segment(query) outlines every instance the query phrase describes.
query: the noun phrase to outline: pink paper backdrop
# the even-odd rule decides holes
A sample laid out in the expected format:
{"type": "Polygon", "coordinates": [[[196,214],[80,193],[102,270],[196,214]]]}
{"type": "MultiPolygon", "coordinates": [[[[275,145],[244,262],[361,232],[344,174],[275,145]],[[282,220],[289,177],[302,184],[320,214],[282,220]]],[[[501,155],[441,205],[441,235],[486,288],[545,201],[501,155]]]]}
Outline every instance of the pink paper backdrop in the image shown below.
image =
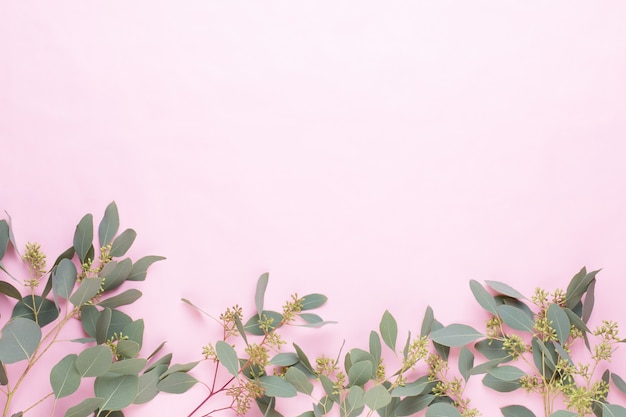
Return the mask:
{"type": "MultiPolygon", "coordinates": [[[[201,346],[216,336],[216,325],[179,302],[185,296],[215,315],[237,302],[252,312],[255,280],[264,271],[271,273],[267,304],[278,308],[291,293],[323,292],[331,299],[321,314],[340,323],[320,330],[294,332],[295,339],[333,355],[345,339],[348,346],[363,346],[387,307],[399,321],[401,335],[418,331],[427,304],[442,323],[465,322],[481,328],[484,316],[469,291],[469,279],[506,281],[527,295],[537,286],[563,287],[580,268],[600,269],[594,324],[607,317],[624,324],[626,152],[626,3],[621,1],[469,2],[439,0],[431,2],[245,2],[175,1],[91,2],[0,2],[0,136],[3,179],[0,208],[11,213],[18,242],[39,241],[52,258],[70,244],[76,222],[88,211],[99,219],[110,200],[118,203],[123,227],[132,227],[139,233],[132,257],[155,253],[169,258],[151,268],[142,299],[128,311],[146,320],[146,351],[166,339],[177,363],[200,359],[201,346]]],[[[184,396],[163,395],[148,405],[135,407],[129,416],[186,415],[206,393],[200,385],[184,396]]],[[[484,416],[499,416],[498,406],[532,402],[522,394],[499,395],[482,388],[478,377],[468,387],[484,416]]],[[[201,366],[194,375],[209,382],[208,367],[201,366]]],[[[36,387],[43,393],[48,390],[45,371],[36,387]]],[[[31,404],[32,392],[19,399],[19,404],[31,404]]],[[[32,415],[49,415],[45,404],[32,415]]]]}

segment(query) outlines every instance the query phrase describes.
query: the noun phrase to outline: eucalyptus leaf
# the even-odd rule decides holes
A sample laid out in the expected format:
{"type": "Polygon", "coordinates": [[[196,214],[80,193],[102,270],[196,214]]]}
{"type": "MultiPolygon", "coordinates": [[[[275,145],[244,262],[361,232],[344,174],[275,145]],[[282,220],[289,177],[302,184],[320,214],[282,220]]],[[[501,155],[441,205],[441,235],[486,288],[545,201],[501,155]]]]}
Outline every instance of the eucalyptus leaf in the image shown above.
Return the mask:
{"type": "Polygon", "coordinates": [[[81,377],[75,367],[76,354],[69,354],[63,358],[50,370],[50,382],[56,399],[70,395],[78,389],[81,381],[81,377]]]}
{"type": "Polygon", "coordinates": [[[286,352],[288,353],[278,353],[270,360],[270,364],[278,366],[290,366],[296,364],[299,360],[299,359],[296,353],[286,352]]]}
{"type": "Polygon", "coordinates": [[[125,259],[119,262],[113,261],[108,262],[103,269],[100,274],[103,279],[102,287],[104,291],[109,291],[118,287],[123,284],[128,277],[132,269],[132,263],[130,259],[125,259]]]}
{"type": "Polygon", "coordinates": [[[525,372],[518,368],[513,366],[500,366],[489,369],[488,373],[498,379],[505,381],[518,381],[522,377],[526,375],[525,372]]]}
{"type": "Polygon", "coordinates": [[[427,306],[424,317],[422,321],[422,323],[420,333],[420,337],[424,337],[429,335],[432,329],[432,325],[434,320],[434,314],[432,308],[429,306],[427,306]]]}
{"type": "Polygon", "coordinates": [[[6,220],[2,219],[1,221],[0,219],[0,260],[4,258],[8,244],[10,240],[9,235],[9,225],[6,220]]]}
{"type": "Polygon", "coordinates": [[[77,277],[77,271],[74,263],[67,259],[62,259],[58,265],[54,269],[52,276],[52,289],[53,293],[56,297],[60,297],[64,299],[69,299],[74,287],[77,277]]]}
{"type": "MultiPolygon", "coordinates": [[[[163,379],[169,375],[178,372],[188,372],[194,368],[199,364],[199,360],[194,362],[192,362],[181,364],[177,364],[173,365],[166,371],[160,375],[160,379],[163,379]]],[[[164,364],[168,364],[171,359],[171,353],[162,358],[159,362],[164,364]]],[[[157,363],[153,364],[154,365],[157,363]]]]}
{"type": "Polygon", "coordinates": [[[86,214],[79,222],[76,228],[73,242],[73,246],[77,255],[82,263],[86,262],[88,253],[93,241],[93,218],[92,214],[86,214]]]}
{"type": "Polygon", "coordinates": [[[100,376],[95,379],[94,386],[95,396],[106,399],[100,408],[103,410],[120,410],[132,404],[137,394],[139,379],[137,375],[121,375],[119,376],[100,376]]]}
{"type": "Polygon", "coordinates": [[[440,329],[432,331],[430,336],[432,340],[442,345],[450,347],[459,347],[469,343],[481,337],[485,337],[481,333],[469,326],[461,324],[452,324],[440,329]]]}
{"type": "Polygon", "coordinates": [[[473,368],[474,360],[474,356],[472,352],[463,345],[459,353],[458,365],[459,371],[466,382],[470,378],[469,369],[473,368]]]}
{"type": "Polygon", "coordinates": [[[140,347],[138,343],[134,341],[130,340],[118,340],[116,347],[116,353],[123,358],[129,359],[130,358],[134,358],[140,352],[140,347]]]}
{"type": "Polygon", "coordinates": [[[486,280],[485,283],[495,291],[501,294],[518,299],[527,299],[521,293],[513,288],[507,284],[500,282],[496,281],[486,280]]]}
{"type": "Polygon", "coordinates": [[[384,386],[380,385],[376,385],[365,392],[364,400],[366,405],[373,410],[377,410],[388,405],[392,400],[392,398],[388,391],[384,386]]]}
{"type": "Polygon", "coordinates": [[[364,361],[353,364],[348,373],[349,381],[350,385],[359,385],[361,386],[371,379],[373,371],[373,367],[371,362],[367,361],[364,361]]]}
{"type": "Polygon", "coordinates": [[[400,417],[409,416],[413,415],[430,405],[436,397],[431,394],[426,394],[424,395],[412,396],[404,398],[395,409],[394,412],[396,417],[400,417]]]}
{"type": "Polygon", "coordinates": [[[565,312],[559,305],[551,303],[547,311],[547,316],[550,323],[550,327],[556,331],[558,341],[562,346],[566,343],[570,333],[570,321],[567,314],[565,312]]]}
{"type": "Polygon", "coordinates": [[[255,295],[255,304],[257,311],[258,317],[262,317],[264,310],[264,301],[265,293],[267,288],[269,277],[269,273],[264,273],[258,278],[257,283],[255,295]]]}
{"type": "Polygon", "coordinates": [[[147,269],[154,263],[158,261],[164,260],[167,258],[160,256],[155,256],[146,256],[141,258],[136,262],[133,265],[130,273],[126,280],[129,281],[141,281],[145,280],[147,273],[147,269]]]}
{"type": "Polygon", "coordinates": [[[157,396],[159,391],[157,387],[159,380],[159,373],[154,371],[150,372],[147,372],[139,376],[138,391],[136,396],[132,403],[137,404],[143,404],[149,402],[157,396]]]}
{"type": "Polygon", "coordinates": [[[320,307],[326,303],[328,299],[325,295],[319,294],[308,294],[302,298],[302,311],[310,310],[315,309],[320,307]]]}
{"type": "Polygon", "coordinates": [[[1,361],[0,364],[0,386],[6,386],[8,383],[8,376],[6,372],[6,369],[3,363],[1,361]]]}
{"type": "Polygon", "coordinates": [[[157,389],[164,392],[176,394],[181,394],[187,391],[195,385],[199,381],[191,375],[181,372],[177,372],[171,374],[159,381],[157,385],[157,389]]]}
{"type": "Polygon", "coordinates": [[[576,417],[579,415],[576,413],[564,410],[558,410],[550,415],[549,417],[576,417]]]}
{"type": "Polygon", "coordinates": [[[215,345],[215,349],[217,356],[221,363],[228,371],[232,376],[237,376],[239,372],[239,363],[236,352],[232,346],[227,343],[223,341],[218,341],[215,345]]]}
{"type": "Polygon", "coordinates": [[[65,417],[89,417],[93,412],[104,404],[105,400],[104,398],[87,398],[77,405],[69,408],[65,414],[65,417]]]}
{"type": "Polygon", "coordinates": [[[111,350],[108,346],[98,345],[86,349],[79,354],[75,361],[75,365],[76,369],[81,376],[82,377],[95,377],[104,375],[108,372],[112,365],[112,354],[111,350]]]}
{"type": "Polygon", "coordinates": [[[431,405],[427,410],[424,417],[462,417],[461,413],[453,406],[447,403],[437,403],[431,405]]]}
{"type": "Polygon", "coordinates": [[[0,361],[5,364],[10,364],[25,360],[30,359],[33,354],[39,345],[42,335],[41,328],[34,322],[28,319],[19,317],[11,320],[2,328],[0,340],[0,361]]]}
{"type": "Polygon", "coordinates": [[[611,378],[616,387],[617,387],[621,392],[626,394],[626,382],[618,375],[614,373],[611,373],[611,378]]]}
{"type": "Polygon", "coordinates": [[[22,296],[19,290],[11,284],[7,282],[3,281],[0,281],[0,293],[7,295],[9,297],[13,298],[17,300],[21,300],[22,296]]]}
{"type": "Polygon", "coordinates": [[[370,353],[378,365],[382,354],[382,348],[380,339],[379,335],[375,331],[371,331],[369,339],[369,347],[370,353]]]}
{"type": "Polygon", "coordinates": [[[86,305],[81,308],[81,320],[83,329],[87,334],[95,339],[96,335],[96,326],[100,313],[95,306],[91,305],[86,305]]]}
{"type": "Polygon", "coordinates": [[[626,417],[626,408],[623,407],[619,405],[603,403],[602,405],[603,417],[626,417]]]}
{"type": "Polygon", "coordinates": [[[132,341],[138,344],[141,349],[143,341],[143,336],[145,325],[143,319],[139,319],[127,324],[123,327],[122,334],[128,338],[128,340],[132,341]]]}
{"type": "Polygon", "coordinates": [[[398,329],[397,328],[397,324],[395,319],[387,309],[383,315],[379,327],[380,333],[385,344],[393,351],[395,351],[397,336],[398,329]]]}
{"type": "Polygon", "coordinates": [[[313,390],[313,385],[308,379],[304,373],[296,368],[290,367],[285,374],[285,379],[298,391],[310,395],[313,390]]]}
{"type": "MultiPolygon", "coordinates": [[[[259,315],[253,315],[244,325],[244,329],[247,333],[259,336],[263,336],[266,332],[260,326],[260,320],[259,315]]],[[[276,328],[281,324],[283,317],[280,313],[272,311],[265,310],[262,316],[273,323],[269,327],[269,331],[270,331],[276,328]]]]}
{"type": "Polygon", "coordinates": [[[502,305],[498,307],[498,311],[504,323],[512,329],[530,332],[532,333],[534,328],[534,324],[532,320],[520,309],[516,307],[506,305],[502,305]]]}
{"type": "Polygon", "coordinates": [[[116,237],[112,244],[111,249],[109,253],[111,257],[120,257],[125,255],[128,250],[132,245],[136,237],[137,233],[132,229],[127,229],[116,237]]]}
{"type": "Polygon", "coordinates": [[[51,301],[40,296],[36,295],[34,296],[25,296],[20,302],[16,303],[12,313],[12,318],[25,318],[34,321],[41,327],[43,327],[57,319],[59,313],[55,304],[51,301]]]}
{"type": "Polygon", "coordinates": [[[583,305],[582,314],[581,319],[582,317],[583,322],[587,323],[592,313],[595,302],[595,288],[596,280],[594,277],[591,281],[587,289],[583,305]]]}
{"type": "Polygon", "coordinates": [[[510,392],[520,388],[521,384],[517,381],[504,381],[497,378],[492,375],[488,374],[484,376],[482,381],[484,385],[496,391],[501,392],[510,392]]]}
{"type": "Polygon", "coordinates": [[[261,376],[258,380],[261,385],[265,388],[265,395],[271,397],[279,397],[284,398],[297,396],[296,390],[293,385],[286,381],[282,378],[277,376],[261,376]]]}
{"type": "Polygon", "coordinates": [[[104,215],[99,225],[98,231],[99,233],[99,241],[101,248],[111,243],[119,228],[119,218],[118,209],[115,203],[116,202],[112,202],[106,207],[104,215]]]}
{"type": "Polygon", "coordinates": [[[141,291],[134,289],[129,289],[117,295],[107,298],[109,299],[102,300],[98,303],[101,307],[112,308],[116,308],[122,306],[131,304],[140,298],[142,295],[141,291]]]}
{"type": "Polygon", "coordinates": [[[99,315],[96,324],[96,340],[98,344],[102,344],[107,341],[107,337],[112,317],[112,310],[109,308],[105,308],[99,315]]]}
{"type": "Polygon", "coordinates": [[[129,359],[121,360],[113,363],[110,368],[108,372],[112,374],[125,375],[138,375],[141,371],[147,364],[147,360],[142,358],[131,358],[129,359]]]}
{"type": "Polygon", "coordinates": [[[572,309],[580,302],[583,295],[587,290],[591,282],[595,277],[598,271],[594,271],[588,274],[584,266],[572,279],[569,284],[566,290],[566,307],[572,309]]]}
{"type": "Polygon", "coordinates": [[[429,392],[432,387],[436,384],[436,381],[430,381],[427,375],[419,378],[416,381],[404,384],[393,389],[391,393],[392,397],[410,397],[415,396],[429,392]]]}
{"type": "Polygon", "coordinates": [[[497,305],[494,298],[479,282],[475,280],[470,280],[470,288],[475,298],[480,305],[487,311],[495,316],[498,316],[497,305]]]}
{"type": "Polygon", "coordinates": [[[536,417],[534,413],[526,407],[519,405],[513,405],[501,408],[501,411],[504,417],[536,417]]]}
{"type": "Polygon", "coordinates": [[[498,340],[493,340],[485,339],[476,343],[474,346],[475,350],[480,353],[488,359],[501,359],[504,361],[508,361],[512,359],[505,348],[502,341],[498,340]]]}
{"type": "Polygon", "coordinates": [[[75,306],[79,307],[85,304],[98,294],[100,290],[102,282],[102,279],[98,277],[88,277],[84,278],[78,288],[70,298],[70,302],[75,306]]]}
{"type": "Polygon", "coordinates": [[[503,358],[495,358],[497,359],[492,359],[488,361],[475,366],[468,371],[469,375],[475,375],[487,373],[490,370],[498,365],[503,362],[503,358]]]}

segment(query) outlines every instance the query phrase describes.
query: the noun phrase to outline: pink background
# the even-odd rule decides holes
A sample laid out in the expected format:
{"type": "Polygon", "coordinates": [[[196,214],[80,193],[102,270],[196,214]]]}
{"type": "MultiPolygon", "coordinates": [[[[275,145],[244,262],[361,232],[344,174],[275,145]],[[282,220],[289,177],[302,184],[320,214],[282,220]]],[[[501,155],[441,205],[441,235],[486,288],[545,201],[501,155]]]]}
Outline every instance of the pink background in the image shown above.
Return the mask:
{"type": "MultiPolygon", "coordinates": [[[[142,289],[145,296],[127,311],[146,320],[146,352],[166,338],[177,363],[200,359],[201,346],[217,336],[216,323],[203,318],[178,301],[185,296],[215,315],[237,302],[252,312],[255,280],[263,271],[271,272],[267,304],[277,309],[291,293],[323,292],[331,299],[320,314],[340,324],[317,330],[292,332],[294,340],[334,356],[345,338],[347,346],[364,346],[386,307],[398,318],[402,340],[409,329],[417,333],[427,304],[442,323],[465,322],[481,328],[484,315],[469,291],[468,280],[503,280],[529,295],[536,286],[563,287],[583,265],[600,272],[593,323],[607,317],[626,324],[623,296],[625,287],[626,131],[626,3],[621,1],[471,2],[437,0],[429,2],[284,2],[136,1],[123,3],[0,1],[0,136],[3,177],[0,208],[11,213],[19,245],[37,239],[52,259],[71,244],[74,227],[83,214],[91,211],[98,221],[110,200],[118,203],[123,226],[139,232],[131,257],[159,254],[169,259],[153,266],[142,289]]],[[[186,415],[206,392],[199,385],[184,396],[163,395],[148,405],[134,407],[128,416],[186,415]]],[[[480,377],[469,381],[474,403],[487,416],[495,416],[500,405],[523,403],[538,410],[538,404],[522,394],[499,395],[481,387],[480,377]]],[[[202,365],[194,375],[209,382],[209,367],[202,365]]],[[[303,410],[311,401],[304,399],[296,409],[303,410]]],[[[613,401],[626,404],[626,398],[615,395],[613,401]]],[[[38,376],[45,388],[48,373],[38,376]]],[[[615,366],[624,366],[623,353],[615,366]]]]}

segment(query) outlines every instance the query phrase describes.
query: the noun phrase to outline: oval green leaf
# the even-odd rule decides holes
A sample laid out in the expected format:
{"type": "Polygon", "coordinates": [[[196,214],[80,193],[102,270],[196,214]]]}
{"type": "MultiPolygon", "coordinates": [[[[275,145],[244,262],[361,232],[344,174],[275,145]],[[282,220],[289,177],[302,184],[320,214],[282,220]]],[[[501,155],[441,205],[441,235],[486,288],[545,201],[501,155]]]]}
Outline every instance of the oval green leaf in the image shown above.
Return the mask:
{"type": "Polygon", "coordinates": [[[308,379],[304,373],[298,369],[293,367],[290,367],[285,374],[285,379],[298,391],[310,395],[313,390],[313,385],[308,379]]]}
{"type": "Polygon", "coordinates": [[[112,365],[112,354],[111,349],[107,346],[100,345],[88,348],[79,354],[75,362],[76,369],[81,376],[82,377],[95,377],[104,375],[108,372],[112,365]]]}
{"type": "Polygon", "coordinates": [[[285,398],[297,396],[297,392],[294,386],[289,383],[282,378],[277,376],[261,376],[258,380],[261,385],[265,388],[265,395],[269,397],[276,397],[285,398]]]}
{"type": "Polygon", "coordinates": [[[51,369],[50,376],[50,382],[56,399],[70,395],[76,391],[80,386],[81,378],[75,367],[76,354],[71,354],[66,356],[51,369]]]}
{"type": "Polygon", "coordinates": [[[487,291],[479,282],[475,280],[470,280],[470,288],[475,298],[480,305],[486,310],[492,314],[496,316],[498,315],[497,304],[492,294],[487,291]]]}
{"type": "Polygon", "coordinates": [[[70,298],[70,302],[75,306],[79,307],[82,306],[92,299],[100,290],[102,282],[102,279],[98,277],[89,278],[84,278],[78,288],[70,298]]]}
{"type": "Polygon", "coordinates": [[[104,404],[105,400],[104,398],[87,398],[77,405],[69,408],[65,414],[65,417],[89,417],[93,412],[104,404]]]}
{"type": "Polygon", "coordinates": [[[501,411],[504,417],[536,417],[534,413],[526,407],[519,405],[513,405],[501,408],[501,411]]]}
{"type": "Polygon", "coordinates": [[[160,391],[175,394],[181,394],[187,391],[191,388],[197,383],[198,383],[197,379],[186,373],[181,372],[177,372],[169,375],[160,381],[158,382],[157,389],[160,391]]]}
{"type": "Polygon", "coordinates": [[[99,233],[99,241],[101,248],[111,243],[119,228],[119,218],[118,209],[115,202],[112,202],[106,207],[104,215],[99,225],[98,231],[99,233]]]}
{"type": "Polygon", "coordinates": [[[81,262],[85,262],[93,241],[93,218],[92,214],[86,214],[79,222],[76,228],[73,241],[73,247],[81,262]]]}
{"type": "Polygon", "coordinates": [[[310,294],[302,297],[302,311],[310,310],[315,309],[320,307],[326,303],[328,299],[325,295],[319,294],[310,294]]]}
{"type": "Polygon", "coordinates": [[[431,339],[440,345],[451,347],[459,347],[469,343],[479,338],[484,337],[481,333],[469,326],[461,324],[453,324],[431,332],[431,339]]]}
{"type": "Polygon", "coordinates": [[[20,361],[30,359],[33,354],[39,345],[42,334],[41,329],[34,321],[24,318],[14,318],[7,323],[1,331],[0,344],[0,361],[5,364],[15,363],[20,361]]]}
{"type": "Polygon", "coordinates": [[[237,376],[239,371],[239,361],[236,352],[232,346],[227,343],[223,341],[218,341],[215,346],[216,353],[221,363],[228,371],[232,376],[237,376]]]}
{"type": "Polygon", "coordinates": [[[559,305],[551,303],[547,311],[547,316],[550,323],[550,327],[556,331],[558,342],[564,346],[569,337],[570,331],[570,321],[567,314],[565,312],[559,305]]]}
{"type": "Polygon", "coordinates": [[[100,408],[103,410],[121,410],[133,403],[138,391],[138,386],[139,378],[135,375],[123,375],[119,376],[101,376],[96,378],[94,384],[94,391],[96,396],[105,399],[104,403],[100,408]]]}
{"type": "Polygon", "coordinates": [[[430,406],[427,410],[425,414],[426,417],[462,417],[459,411],[453,406],[447,403],[437,403],[430,406]]]}
{"type": "Polygon", "coordinates": [[[379,327],[380,333],[384,342],[391,350],[395,352],[398,328],[397,330],[397,323],[395,319],[387,309],[383,315],[379,327]]]}
{"type": "Polygon", "coordinates": [[[501,282],[495,281],[486,280],[485,283],[495,291],[501,294],[518,299],[527,299],[522,294],[507,284],[501,282]]]}
{"type": "Polygon", "coordinates": [[[69,299],[74,287],[77,277],[77,271],[74,263],[67,259],[62,259],[58,265],[56,266],[52,275],[52,289],[54,295],[65,299],[69,299]]]}
{"type": "Polygon", "coordinates": [[[128,277],[127,276],[127,281],[141,281],[145,280],[147,273],[147,269],[154,263],[166,259],[165,257],[159,256],[147,256],[141,258],[136,262],[134,263],[130,273],[128,277]]]}
{"type": "Polygon", "coordinates": [[[526,331],[531,333],[533,332],[534,324],[533,322],[524,311],[516,307],[511,306],[507,305],[498,305],[498,311],[504,323],[511,328],[517,330],[526,331]]]}
{"type": "Polygon", "coordinates": [[[365,392],[365,404],[372,410],[377,410],[388,405],[392,401],[392,397],[384,386],[380,385],[376,385],[370,389],[365,392]]]}

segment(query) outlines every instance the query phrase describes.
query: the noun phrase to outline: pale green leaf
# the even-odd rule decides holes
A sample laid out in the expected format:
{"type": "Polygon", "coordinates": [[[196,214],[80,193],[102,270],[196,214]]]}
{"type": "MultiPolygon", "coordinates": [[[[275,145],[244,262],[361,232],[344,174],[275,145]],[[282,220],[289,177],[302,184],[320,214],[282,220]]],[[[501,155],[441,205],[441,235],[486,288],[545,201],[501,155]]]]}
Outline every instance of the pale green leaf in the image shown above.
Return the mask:
{"type": "Polygon", "coordinates": [[[425,413],[425,417],[462,417],[459,411],[453,406],[447,403],[440,402],[442,403],[437,403],[430,406],[425,413]]]}
{"type": "Polygon", "coordinates": [[[65,412],[65,417],[89,417],[93,412],[104,404],[105,400],[104,398],[87,398],[77,405],[70,408],[65,412]]]}
{"type": "Polygon", "coordinates": [[[104,291],[109,291],[118,287],[123,284],[128,277],[132,269],[132,261],[128,258],[119,262],[111,261],[107,263],[100,273],[100,275],[103,279],[102,287],[104,291]]]}
{"type": "Polygon", "coordinates": [[[371,331],[369,339],[369,350],[376,363],[378,363],[381,357],[382,353],[382,349],[379,335],[375,331],[371,331]]]}
{"type": "Polygon", "coordinates": [[[129,289],[117,295],[101,301],[97,304],[103,307],[110,308],[116,308],[122,306],[131,304],[142,296],[141,290],[133,289],[129,289]]]}
{"type": "Polygon", "coordinates": [[[282,378],[278,376],[261,376],[258,380],[261,385],[265,388],[265,395],[269,397],[280,397],[282,398],[293,397],[297,395],[297,392],[294,386],[289,383],[282,378]]]}
{"type": "Polygon", "coordinates": [[[481,333],[469,326],[461,324],[452,324],[440,329],[432,331],[430,336],[432,340],[444,346],[453,347],[459,347],[469,343],[479,338],[484,337],[481,333]]]}
{"type": "Polygon", "coordinates": [[[293,367],[290,367],[285,374],[285,379],[298,391],[310,395],[313,390],[313,385],[308,379],[304,373],[298,369],[293,367]]]}
{"type": "Polygon", "coordinates": [[[159,373],[155,371],[147,372],[139,376],[138,392],[133,402],[135,404],[143,404],[148,402],[155,398],[158,394],[159,373]]]}
{"type": "Polygon", "coordinates": [[[120,257],[126,254],[128,250],[132,245],[136,237],[137,233],[132,229],[127,229],[116,237],[112,244],[111,249],[109,253],[111,257],[120,257]]]}
{"type": "Polygon", "coordinates": [[[365,392],[365,403],[369,408],[373,410],[377,410],[388,405],[392,401],[392,397],[384,386],[380,385],[376,385],[365,392]]]}
{"type": "Polygon", "coordinates": [[[501,408],[501,411],[504,417],[536,417],[534,413],[526,407],[519,405],[513,405],[501,408]]]}
{"type": "Polygon", "coordinates": [[[420,336],[423,337],[429,335],[432,329],[432,327],[434,320],[434,313],[431,307],[427,305],[421,327],[420,336]]]}
{"type": "Polygon", "coordinates": [[[56,267],[52,275],[53,294],[58,297],[68,299],[72,293],[77,277],[77,271],[74,263],[67,259],[63,259],[56,267]]]}
{"type": "Polygon", "coordinates": [[[550,326],[552,328],[556,331],[558,341],[562,345],[564,345],[569,337],[570,331],[570,321],[567,314],[565,312],[559,305],[551,303],[547,311],[547,315],[550,326]]]}
{"type": "Polygon", "coordinates": [[[262,317],[264,309],[264,301],[265,293],[267,288],[269,277],[269,273],[263,273],[258,279],[255,294],[255,304],[257,311],[258,317],[262,317]]]}
{"type": "Polygon", "coordinates": [[[96,396],[105,399],[104,403],[100,408],[103,410],[120,410],[132,404],[137,394],[139,379],[137,375],[121,375],[119,376],[101,376],[96,378],[94,384],[94,391],[96,396]]]}
{"type": "Polygon", "coordinates": [[[34,321],[24,318],[14,318],[7,323],[1,331],[0,344],[0,361],[6,364],[15,363],[24,360],[30,359],[33,354],[39,345],[42,335],[41,329],[34,321]]]}
{"type": "Polygon", "coordinates": [[[534,324],[533,321],[529,318],[527,314],[519,308],[507,305],[501,305],[497,307],[502,319],[505,324],[513,329],[525,331],[533,333],[534,324]]]}
{"type": "Polygon", "coordinates": [[[237,377],[239,370],[239,361],[236,352],[232,346],[227,343],[223,341],[218,341],[215,346],[215,350],[218,358],[223,366],[227,369],[230,374],[237,377]]]}
{"type": "Polygon", "coordinates": [[[119,227],[119,216],[117,207],[115,202],[111,202],[107,207],[98,228],[99,236],[99,241],[101,248],[111,243],[113,238],[117,232],[119,227]]]}
{"type": "Polygon", "coordinates": [[[86,349],[80,353],[76,359],[75,364],[76,369],[82,377],[91,377],[105,375],[111,367],[112,363],[112,354],[111,350],[108,346],[98,345],[86,349]]]}
{"type": "Polygon", "coordinates": [[[278,353],[270,360],[270,364],[278,366],[290,366],[295,364],[300,361],[296,353],[288,352],[286,353],[278,353]]]}
{"type": "Polygon", "coordinates": [[[92,299],[100,290],[102,282],[102,279],[98,277],[88,277],[83,279],[77,290],[72,294],[70,298],[70,302],[75,306],[79,307],[83,305],[92,299]]]}
{"type": "Polygon", "coordinates": [[[80,387],[81,377],[74,366],[77,354],[71,354],[66,356],[51,369],[50,376],[50,381],[54,394],[57,399],[67,396],[75,392],[80,387]]]}
{"type": "Polygon", "coordinates": [[[181,372],[177,372],[169,375],[158,382],[157,389],[164,392],[176,394],[180,394],[187,391],[197,383],[198,383],[197,379],[186,373],[181,372]]]}
{"type": "Polygon", "coordinates": [[[564,410],[560,410],[551,414],[549,417],[575,417],[579,415],[576,413],[564,410]]]}
{"type": "Polygon", "coordinates": [[[423,395],[413,396],[404,398],[395,409],[394,412],[395,416],[399,417],[408,416],[412,416],[426,407],[437,397],[431,394],[425,394],[423,395]]]}
{"type": "Polygon", "coordinates": [[[472,352],[464,346],[460,350],[459,356],[458,363],[459,372],[463,377],[466,382],[470,376],[469,371],[473,368],[474,360],[474,356],[472,352]]]}
{"type": "Polygon", "coordinates": [[[145,280],[147,273],[147,269],[154,263],[158,261],[164,260],[167,258],[160,256],[146,256],[141,258],[136,262],[133,265],[130,273],[126,280],[129,281],[141,281],[145,280]]]}
{"type": "Polygon", "coordinates": [[[422,394],[428,391],[433,387],[436,382],[430,381],[426,375],[417,379],[416,381],[404,384],[393,389],[391,393],[392,397],[403,397],[414,396],[422,394]]]}
{"type": "Polygon", "coordinates": [[[486,284],[494,290],[499,293],[504,295],[518,299],[527,299],[522,294],[507,284],[501,282],[495,281],[485,280],[486,284]]]}
{"type": "Polygon", "coordinates": [[[124,375],[138,375],[141,371],[147,364],[147,360],[143,358],[131,358],[129,359],[121,360],[113,363],[110,368],[108,372],[113,374],[124,375]]]}
{"type": "Polygon", "coordinates": [[[498,367],[491,368],[488,372],[489,374],[501,380],[506,381],[516,381],[525,375],[525,372],[518,368],[513,366],[502,366],[498,367]]]}
{"type": "Polygon", "coordinates": [[[492,294],[489,293],[479,282],[475,280],[470,280],[470,288],[475,298],[480,305],[486,310],[492,314],[496,316],[498,315],[497,306],[496,302],[492,294]]]}
{"type": "Polygon", "coordinates": [[[93,216],[90,214],[86,214],[79,222],[76,228],[73,241],[73,246],[81,262],[85,262],[87,254],[92,246],[93,238],[93,216]]]}
{"type": "Polygon", "coordinates": [[[326,303],[328,298],[324,295],[320,294],[308,294],[302,298],[302,309],[303,311],[315,309],[320,307],[326,303]]]}
{"type": "Polygon", "coordinates": [[[393,351],[395,351],[398,330],[397,327],[397,323],[395,319],[387,309],[383,315],[379,327],[380,333],[385,344],[393,351]]]}
{"type": "Polygon", "coordinates": [[[603,403],[602,405],[603,417],[626,417],[626,408],[623,407],[619,405],[613,404],[609,404],[603,403]]]}
{"type": "Polygon", "coordinates": [[[361,361],[353,364],[348,373],[349,381],[350,385],[359,385],[361,386],[371,379],[373,370],[373,364],[369,361],[361,361]]]}
{"type": "MultiPolygon", "coordinates": [[[[187,363],[181,364],[177,364],[173,365],[168,369],[160,375],[160,379],[163,379],[169,375],[178,372],[187,372],[195,368],[199,364],[199,360],[194,362],[187,363]]],[[[151,366],[153,366],[159,363],[168,365],[171,358],[171,354],[168,354],[151,366]]]]}

